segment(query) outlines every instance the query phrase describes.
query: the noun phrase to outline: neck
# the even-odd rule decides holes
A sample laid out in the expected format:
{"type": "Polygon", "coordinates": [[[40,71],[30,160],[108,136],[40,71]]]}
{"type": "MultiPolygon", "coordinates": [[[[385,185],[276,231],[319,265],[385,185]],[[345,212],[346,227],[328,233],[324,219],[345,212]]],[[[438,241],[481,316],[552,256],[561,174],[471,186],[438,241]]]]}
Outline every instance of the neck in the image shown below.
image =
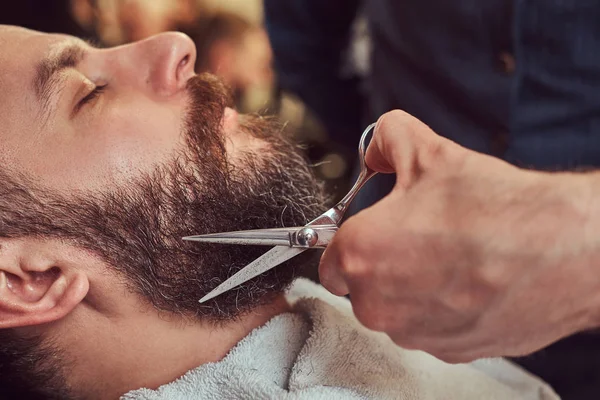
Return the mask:
{"type": "Polygon", "coordinates": [[[61,337],[63,343],[72,343],[68,348],[68,354],[73,361],[68,372],[68,382],[77,396],[89,399],[101,399],[117,398],[128,391],[140,388],[148,388],[155,389],[176,379],[192,369],[206,363],[219,361],[242,339],[254,329],[264,324],[273,317],[289,310],[289,306],[282,295],[275,301],[229,323],[218,325],[185,321],[177,317],[156,316],[156,311],[140,312],[126,318],[112,320],[107,317],[97,318],[86,326],[87,332],[77,332],[72,330],[61,337]]]}

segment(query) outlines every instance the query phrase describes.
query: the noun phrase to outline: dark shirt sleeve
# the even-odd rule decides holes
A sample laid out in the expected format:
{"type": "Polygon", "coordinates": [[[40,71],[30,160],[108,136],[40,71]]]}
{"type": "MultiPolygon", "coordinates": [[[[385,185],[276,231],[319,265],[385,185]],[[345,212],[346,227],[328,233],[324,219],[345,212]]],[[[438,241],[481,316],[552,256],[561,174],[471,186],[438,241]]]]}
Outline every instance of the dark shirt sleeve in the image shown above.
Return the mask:
{"type": "Polygon", "coordinates": [[[275,66],[281,88],[297,95],[322,121],[331,138],[341,143],[354,145],[360,133],[362,121],[363,101],[359,91],[358,77],[354,76],[342,77],[340,73],[350,37],[352,24],[356,16],[360,0],[264,0],[266,26],[269,34],[275,57],[275,66]]]}

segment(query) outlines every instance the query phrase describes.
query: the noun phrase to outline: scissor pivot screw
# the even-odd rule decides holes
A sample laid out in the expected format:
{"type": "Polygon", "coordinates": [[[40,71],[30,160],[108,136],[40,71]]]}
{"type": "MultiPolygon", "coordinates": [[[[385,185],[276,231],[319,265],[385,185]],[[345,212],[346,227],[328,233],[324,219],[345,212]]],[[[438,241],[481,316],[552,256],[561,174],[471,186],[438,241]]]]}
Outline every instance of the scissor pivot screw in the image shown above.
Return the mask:
{"type": "Polygon", "coordinates": [[[297,241],[300,246],[306,247],[310,248],[316,245],[318,241],[318,236],[317,232],[313,229],[308,227],[301,230],[297,233],[297,241]]]}

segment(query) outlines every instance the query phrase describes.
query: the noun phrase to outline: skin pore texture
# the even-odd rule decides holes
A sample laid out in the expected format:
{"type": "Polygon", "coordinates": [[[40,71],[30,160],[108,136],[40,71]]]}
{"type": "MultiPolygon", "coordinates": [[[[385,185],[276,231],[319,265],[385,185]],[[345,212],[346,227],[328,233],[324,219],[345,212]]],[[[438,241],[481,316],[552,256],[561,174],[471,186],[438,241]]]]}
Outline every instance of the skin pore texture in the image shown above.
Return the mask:
{"type": "Polygon", "coordinates": [[[220,231],[305,224],[325,209],[321,188],[298,149],[280,134],[281,128],[273,122],[256,116],[240,116],[228,107],[228,92],[214,76],[193,74],[195,50],[189,38],[178,34],[163,34],[130,45],[109,49],[95,49],[76,39],[61,35],[48,35],[17,28],[0,26],[0,274],[0,395],[10,398],[111,399],[138,387],[155,388],[204,363],[218,361],[247,333],[289,308],[281,293],[292,282],[297,267],[319,256],[314,252],[301,256],[203,305],[197,299],[268,249],[260,247],[209,245],[181,241],[182,236],[220,231]]]}

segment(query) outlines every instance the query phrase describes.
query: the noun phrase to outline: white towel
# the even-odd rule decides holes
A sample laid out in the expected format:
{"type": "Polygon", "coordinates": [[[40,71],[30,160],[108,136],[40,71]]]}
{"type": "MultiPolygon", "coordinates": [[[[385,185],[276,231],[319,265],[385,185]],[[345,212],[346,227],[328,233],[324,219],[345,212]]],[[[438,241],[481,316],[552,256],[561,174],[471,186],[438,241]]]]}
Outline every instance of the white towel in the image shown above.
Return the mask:
{"type": "Polygon", "coordinates": [[[352,399],[429,399],[492,400],[496,399],[553,400],[559,398],[545,383],[504,359],[488,359],[469,364],[453,365],[447,364],[423,352],[406,350],[398,347],[384,334],[373,332],[363,327],[352,315],[351,306],[347,300],[333,296],[322,287],[304,279],[298,279],[286,295],[294,311],[276,316],[263,326],[256,329],[236,345],[222,361],[203,365],[190,371],[179,379],[155,390],[141,389],[124,394],[123,400],[256,399],[309,400],[352,399]]]}

